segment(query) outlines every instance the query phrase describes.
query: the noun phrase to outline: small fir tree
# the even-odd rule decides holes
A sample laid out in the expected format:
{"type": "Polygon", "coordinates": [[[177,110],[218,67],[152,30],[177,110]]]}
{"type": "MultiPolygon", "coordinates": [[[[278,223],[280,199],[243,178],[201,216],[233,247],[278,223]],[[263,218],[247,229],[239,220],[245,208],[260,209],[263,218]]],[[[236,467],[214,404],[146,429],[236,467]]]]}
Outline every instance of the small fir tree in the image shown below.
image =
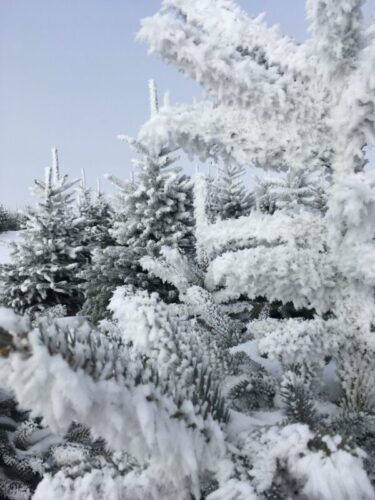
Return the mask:
{"type": "Polygon", "coordinates": [[[81,180],[78,191],[78,205],[77,209],[79,222],[81,226],[81,244],[87,252],[89,261],[91,252],[97,248],[104,248],[113,242],[109,232],[112,218],[111,207],[109,203],[101,191],[99,180],[97,182],[97,188],[95,191],[87,187],[84,168],[82,170],[81,180]]]}
{"type": "MultiPolygon", "coordinates": [[[[160,255],[160,249],[165,245],[180,249],[186,254],[194,251],[192,204],[192,185],[190,179],[180,173],[180,169],[172,166],[177,158],[167,150],[163,149],[155,153],[132,138],[121,136],[141,158],[133,161],[138,172],[134,180],[124,182],[109,175],[109,179],[119,190],[112,227],[110,233],[116,243],[94,253],[92,266],[85,274],[86,285],[85,290],[86,300],[82,312],[95,321],[108,316],[107,306],[110,298],[117,286],[125,284],[150,291],[156,291],[167,301],[175,300],[177,296],[174,288],[149,275],[140,264],[140,259],[146,255],[155,256],[160,255]]],[[[151,112],[153,116],[159,111],[155,84],[150,82],[150,100],[151,112]]]]}
{"type": "Polygon", "coordinates": [[[243,182],[243,177],[245,173],[245,168],[227,159],[224,163],[224,167],[218,167],[218,175],[214,185],[214,191],[213,208],[216,216],[223,220],[234,218],[238,218],[249,214],[252,204],[251,194],[247,192],[243,182]]]}
{"type": "Polygon", "coordinates": [[[87,262],[80,245],[80,234],[78,221],[75,214],[72,188],[76,182],[68,182],[67,176],[60,176],[59,169],[57,150],[53,148],[53,166],[46,169],[45,181],[35,180],[34,192],[40,199],[38,205],[27,213],[24,232],[24,237],[21,243],[15,245],[12,255],[12,262],[3,266],[1,270],[1,302],[19,312],[25,312],[33,314],[58,305],[65,305],[69,315],[78,311],[82,302],[82,294],[79,287],[79,270],[87,262]]]}

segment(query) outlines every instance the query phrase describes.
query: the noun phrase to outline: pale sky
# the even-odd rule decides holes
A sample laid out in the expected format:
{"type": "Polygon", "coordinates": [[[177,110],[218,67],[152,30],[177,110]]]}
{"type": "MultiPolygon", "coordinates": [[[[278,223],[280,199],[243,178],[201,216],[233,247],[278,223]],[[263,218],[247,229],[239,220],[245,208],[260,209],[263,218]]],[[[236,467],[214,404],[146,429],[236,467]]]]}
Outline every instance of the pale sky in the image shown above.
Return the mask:
{"type": "MultiPolygon", "coordinates": [[[[85,167],[88,184],[94,185],[97,177],[109,173],[125,178],[131,171],[130,154],[126,145],[115,138],[119,134],[136,135],[139,128],[148,117],[147,80],[154,77],[161,93],[170,88],[173,102],[190,102],[194,96],[200,98],[201,92],[198,86],[181,75],[174,69],[147,55],[147,46],[134,41],[141,19],[156,12],[161,2],[156,0],[0,0],[0,204],[16,208],[32,202],[28,188],[35,178],[43,177],[44,167],[50,164],[50,151],[52,146],[58,146],[62,171],[74,178],[80,176],[80,168],[85,167]]],[[[238,0],[239,4],[252,15],[266,10],[268,22],[280,24],[283,31],[302,41],[307,35],[303,0],[238,0]]],[[[375,7],[375,0],[368,0],[365,11],[367,17],[375,7]]]]}

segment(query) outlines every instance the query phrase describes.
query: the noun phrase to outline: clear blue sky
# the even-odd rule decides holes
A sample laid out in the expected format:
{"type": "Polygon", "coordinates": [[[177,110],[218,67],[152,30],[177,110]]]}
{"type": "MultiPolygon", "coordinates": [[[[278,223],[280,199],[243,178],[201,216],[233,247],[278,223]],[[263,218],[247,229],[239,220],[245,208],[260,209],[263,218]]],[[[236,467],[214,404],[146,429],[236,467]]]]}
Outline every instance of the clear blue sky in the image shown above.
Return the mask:
{"type": "MultiPolygon", "coordinates": [[[[161,92],[169,88],[172,94],[172,102],[190,102],[193,96],[200,97],[200,90],[194,83],[184,79],[176,70],[147,55],[147,46],[137,43],[134,38],[139,26],[140,19],[157,11],[160,4],[160,0],[0,0],[0,202],[12,207],[20,207],[31,201],[28,190],[34,178],[43,176],[44,167],[50,164],[50,149],[54,144],[58,147],[63,171],[74,177],[80,176],[80,169],[84,166],[89,184],[94,184],[96,177],[109,172],[125,179],[131,170],[130,155],[126,145],[116,139],[117,133],[136,135],[139,128],[148,117],[147,80],[155,77],[161,92]]],[[[303,0],[239,0],[240,5],[253,15],[267,10],[269,23],[279,23],[283,30],[299,40],[306,38],[306,26],[303,0]]],[[[375,7],[375,0],[369,0],[366,6],[366,15],[375,7]]]]}

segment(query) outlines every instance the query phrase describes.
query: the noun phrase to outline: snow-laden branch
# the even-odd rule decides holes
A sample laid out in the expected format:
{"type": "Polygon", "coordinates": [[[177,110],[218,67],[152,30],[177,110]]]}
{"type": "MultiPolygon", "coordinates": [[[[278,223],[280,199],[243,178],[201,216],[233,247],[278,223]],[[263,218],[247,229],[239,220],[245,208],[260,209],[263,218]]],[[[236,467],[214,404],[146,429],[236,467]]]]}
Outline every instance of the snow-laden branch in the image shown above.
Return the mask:
{"type": "Polygon", "coordinates": [[[322,312],[329,310],[332,305],[329,299],[329,290],[332,285],[333,275],[332,267],[324,254],[309,249],[297,248],[292,244],[282,244],[271,248],[260,246],[235,252],[228,252],[212,261],[207,271],[206,286],[215,293],[216,300],[222,302],[237,299],[243,294],[252,299],[261,296],[265,296],[270,300],[292,301],[296,307],[313,307],[322,312]]]}
{"type": "Polygon", "coordinates": [[[315,51],[326,76],[331,77],[340,78],[352,70],[356,65],[356,60],[359,52],[362,47],[363,39],[362,8],[365,0],[307,0],[307,14],[310,21],[315,51]]]}
{"type": "MultiPolygon", "coordinates": [[[[26,408],[33,408],[33,415],[43,415],[45,421],[54,432],[64,433],[72,421],[76,421],[90,428],[94,436],[101,436],[113,450],[125,450],[158,477],[177,488],[183,484],[195,495],[199,490],[199,475],[203,469],[217,470],[218,463],[225,458],[226,448],[220,426],[206,413],[204,417],[197,414],[191,402],[183,399],[180,406],[166,392],[166,388],[158,384],[152,369],[145,367],[139,357],[133,357],[122,344],[121,339],[109,339],[95,331],[80,318],[63,319],[52,324],[42,323],[38,329],[25,333],[23,326],[31,327],[20,318],[2,312],[0,324],[7,328],[8,338],[0,338],[12,352],[0,365],[1,370],[6,376],[8,386],[13,390],[19,402],[26,408]],[[9,332],[15,341],[9,344],[9,332]]],[[[156,312],[152,313],[151,303],[137,309],[136,314],[145,313],[144,334],[154,335],[158,320],[156,312]]],[[[162,345],[161,337],[154,337],[152,350],[155,356],[162,345]]],[[[170,358],[161,368],[165,371],[174,358],[170,358]]],[[[171,344],[166,337],[164,350],[170,348],[171,344]]],[[[165,330],[161,327],[158,334],[165,335],[165,330]]],[[[127,320],[131,320],[131,312],[128,311],[127,320]]]]}
{"type": "Polygon", "coordinates": [[[282,100],[292,102],[293,98],[289,100],[289,92],[293,94],[294,88],[303,85],[305,59],[303,55],[303,48],[287,37],[282,35],[276,27],[268,28],[260,17],[253,19],[232,2],[228,0],[164,0],[162,10],[153,17],[143,20],[139,38],[148,42],[151,52],[156,53],[179,68],[183,73],[197,81],[208,91],[228,103],[234,102],[245,106],[256,103],[267,97],[276,102],[282,100]],[[299,83],[288,85],[294,81],[299,83]]]}
{"type": "Polygon", "coordinates": [[[320,168],[330,162],[332,151],[329,130],[321,117],[319,106],[297,106],[287,110],[281,105],[275,103],[269,95],[262,99],[258,109],[249,109],[245,110],[224,105],[214,105],[208,102],[187,106],[179,106],[161,109],[158,115],[145,124],[139,134],[139,141],[145,144],[155,153],[164,147],[174,150],[181,147],[189,156],[197,156],[203,161],[209,158],[229,158],[241,165],[248,166],[255,163],[264,168],[285,169],[291,166],[309,165],[310,168],[320,168]],[[302,142],[304,147],[295,147],[302,142]],[[287,120],[289,127],[284,127],[287,120]]]}

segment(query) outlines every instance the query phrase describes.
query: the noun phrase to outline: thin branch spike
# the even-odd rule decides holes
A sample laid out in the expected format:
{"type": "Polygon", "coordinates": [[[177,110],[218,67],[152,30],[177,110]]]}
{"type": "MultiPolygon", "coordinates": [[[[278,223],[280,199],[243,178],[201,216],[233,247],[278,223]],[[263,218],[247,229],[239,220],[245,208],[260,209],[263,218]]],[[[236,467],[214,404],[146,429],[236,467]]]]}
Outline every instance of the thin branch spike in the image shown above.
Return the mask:
{"type": "Polygon", "coordinates": [[[82,189],[86,190],[86,180],[85,171],[83,167],[81,170],[81,185],[82,189]]]}
{"type": "Polygon", "coordinates": [[[52,150],[52,164],[53,178],[53,182],[57,182],[58,181],[60,177],[59,160],[58,155],[58,151],[56,147],[53,147],[52,150]]]}
{"type": "Polygon", "coordinates": [[[159,110],[157,87],[155,82],[153,79],[149,80],[149,89],[150,109],[151,117],[153,117],[157,115],[159,110]]]}
{"type": "Polygon", "coordinates": [[[45,170],[45,192],[47,198],[52,186],[52,168],[50,167],[46,167],[45,170]]]}

